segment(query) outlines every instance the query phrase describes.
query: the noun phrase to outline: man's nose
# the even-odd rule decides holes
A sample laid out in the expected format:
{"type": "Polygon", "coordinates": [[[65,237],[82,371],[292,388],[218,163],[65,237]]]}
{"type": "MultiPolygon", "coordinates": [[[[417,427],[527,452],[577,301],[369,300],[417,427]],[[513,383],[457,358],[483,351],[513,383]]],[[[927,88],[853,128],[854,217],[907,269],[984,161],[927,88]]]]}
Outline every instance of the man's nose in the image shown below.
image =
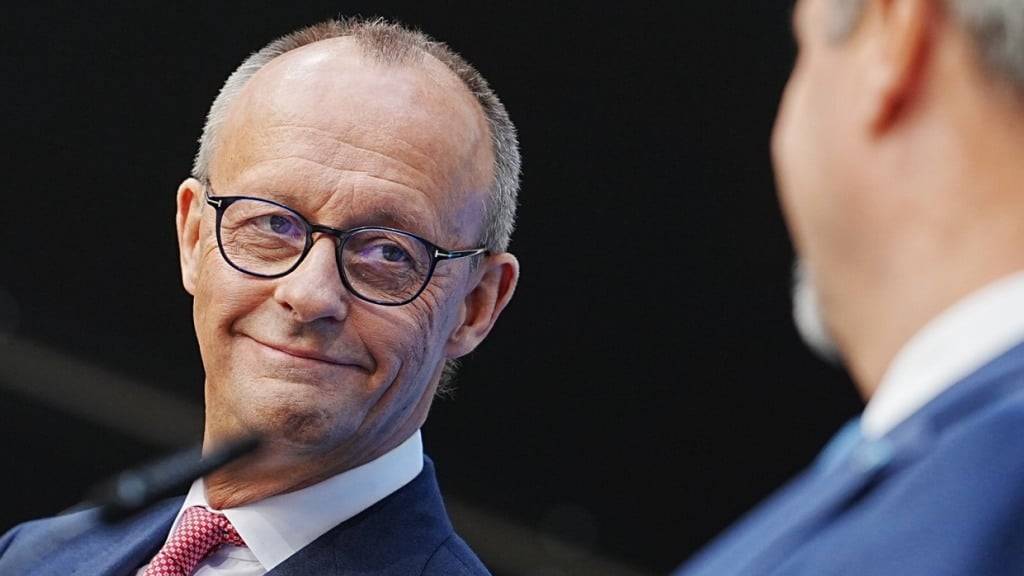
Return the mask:
{"type": "Polygon", "coordinates": [[[286,276],[280,279],[274,293],[275,299],[292,313],[296,320],[307,323],[322,319],[342,320],[346,317],[351,296],[342,283],[336,257],[336,245],[333,239],[328,237],[315,238],[314,244],[305,258],[296,269],[286,276]]]}

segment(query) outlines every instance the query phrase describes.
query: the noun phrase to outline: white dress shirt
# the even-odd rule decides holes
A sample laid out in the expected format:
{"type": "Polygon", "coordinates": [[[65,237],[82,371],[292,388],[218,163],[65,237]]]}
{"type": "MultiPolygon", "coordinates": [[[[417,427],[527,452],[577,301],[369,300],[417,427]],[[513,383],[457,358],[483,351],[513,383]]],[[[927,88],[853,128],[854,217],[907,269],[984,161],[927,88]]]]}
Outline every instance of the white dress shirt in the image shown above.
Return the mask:
{"type": "MultiPolygon", "coordinates": [[[[277,495],[236,508],[213,510],[208,504],[202,478],[194,482],[171,528],[168,537],[174,532],[185,509],[198,505],[226,516],[248,547],[223,546],[198,565],[193,576],[261,576],[328,531],[378,502],[413,480],[423,469],[423,454],[421,435],[418,431],[396,448],[368,463],[297,491],[277,495]]],[[[142,576],[145,566],[136,573],[142,576]]]]}
{"type": "Polygon", "coordinates": [[[948,388],[1024,340],[1024,271],[999,280],[967,296],[930,321],[903,346],[887,369],[877,390],[868,403],[861,419],[861,431],[867,439],[879,439],[948,388]]]}

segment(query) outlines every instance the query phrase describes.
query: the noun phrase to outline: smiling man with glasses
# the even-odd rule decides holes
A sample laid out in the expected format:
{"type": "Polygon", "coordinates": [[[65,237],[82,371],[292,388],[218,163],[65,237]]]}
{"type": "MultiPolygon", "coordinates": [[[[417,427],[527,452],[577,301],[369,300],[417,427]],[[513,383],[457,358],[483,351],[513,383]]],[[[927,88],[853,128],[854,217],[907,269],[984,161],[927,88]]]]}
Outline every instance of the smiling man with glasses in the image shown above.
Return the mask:
{"type": "Polygon", "coordinates": [[[266,440],[257,456],[196,481],[186,497],[167,502],[120,526],[81,532],[82,515],[42,521],[16,528],[0,541],[0,572],[29,573],[254,575],[259,574],[487,574],[487,570],[453,530],[442,505],[431,462],[423,456],[420,429],[451,362],[478,347],[513,295],[519,273],[517,259],[506,251],[514,221],[520,159],[515,132],[502,104],[477,72],[450,49],[420,33],[380,21],[330,21],[290,34],[251,56],[230,77],[211,107],[192,175],[178,187],[176,220],[184,288],[194,297],[194,321],[206,375],[205,450],[252,432],[266,440]],[[71,525],[78,537],[61,538],[71,525]]]}

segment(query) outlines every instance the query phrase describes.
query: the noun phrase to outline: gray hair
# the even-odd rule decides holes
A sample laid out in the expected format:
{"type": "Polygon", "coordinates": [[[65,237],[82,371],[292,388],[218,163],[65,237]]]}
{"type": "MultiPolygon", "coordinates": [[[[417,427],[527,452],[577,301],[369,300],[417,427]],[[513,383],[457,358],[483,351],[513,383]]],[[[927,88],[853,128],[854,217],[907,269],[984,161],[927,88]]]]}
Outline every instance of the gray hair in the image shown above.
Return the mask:
{"type": "Polygon", "coordinates": [[[208,181],[211,161],[218,148],[220,132],[230,107],[249,79],[273,59],[287,52],[318,41],[342,37],[352,37],[368,57],[387,64],[414,64],[425,54],[434,57],[450,69],[476,98],[488,123],[494,156],[493,177],[486,202],[483,231],[479,242],[494,253],[506,251],[514,227],[521,163],[516,131],[502,103],[479,72],[444,43],[438,42],[422,32],[380,19],[368,20],[354,18],[327,21],[301,29],[275,40],[250,56],[229,76],[209,110],[193,168],[193,176],[200,181],[208,181]]]}
{"type": "MultiPolygon", "coordinates": [[[[950,11],[971,36],[986,67],[998,78],[1008,82],[1019,90],[1024,90],[1024,0],[942,0],[950,11]]],[[[832,0],[833,8],[829,24],[829,34],[836,39],[843,39],[855,29],[862,15],[865,0],[832,0]]]]}

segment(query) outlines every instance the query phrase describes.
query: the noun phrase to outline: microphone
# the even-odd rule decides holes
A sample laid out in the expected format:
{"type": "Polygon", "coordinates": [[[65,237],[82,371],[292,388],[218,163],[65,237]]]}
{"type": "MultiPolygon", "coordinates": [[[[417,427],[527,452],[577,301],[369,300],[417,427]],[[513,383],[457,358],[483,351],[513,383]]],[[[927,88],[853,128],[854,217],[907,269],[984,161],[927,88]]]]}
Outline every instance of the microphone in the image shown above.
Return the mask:
{"type": "Polygon", "coordinates": [[[99,519],[110,524],[133,515],[159,500],[185,492],[195,480],[255,451],[262,444],[258,435],[250,435],[224,443],[203,457],[201,453],[201,446],[194,446],[142,466],[124,471],[94,486],[88,493],[87,501],[93,506],[98,506],[99,519]]]}

